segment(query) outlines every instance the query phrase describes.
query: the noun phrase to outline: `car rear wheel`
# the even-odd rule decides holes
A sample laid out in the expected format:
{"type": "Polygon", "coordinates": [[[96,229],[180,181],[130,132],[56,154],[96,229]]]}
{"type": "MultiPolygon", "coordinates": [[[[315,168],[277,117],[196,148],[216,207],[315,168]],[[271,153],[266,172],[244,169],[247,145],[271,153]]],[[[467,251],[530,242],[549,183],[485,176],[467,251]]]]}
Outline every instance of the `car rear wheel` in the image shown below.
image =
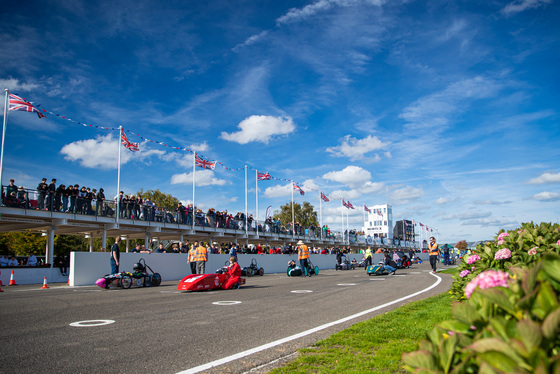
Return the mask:
{"type": "Polygon", "coordinates": [[[259,274],[260,276],[264,276],[264,268],[261,267],[258,272],[259,272],[259,274]]]}
{"type": "Polygon", "coordinates": [[[151,278],[151,282],[152,286],[159,286],[161,284],[162,278],[160,274],[158,273],[154,273],[151,278]]]}

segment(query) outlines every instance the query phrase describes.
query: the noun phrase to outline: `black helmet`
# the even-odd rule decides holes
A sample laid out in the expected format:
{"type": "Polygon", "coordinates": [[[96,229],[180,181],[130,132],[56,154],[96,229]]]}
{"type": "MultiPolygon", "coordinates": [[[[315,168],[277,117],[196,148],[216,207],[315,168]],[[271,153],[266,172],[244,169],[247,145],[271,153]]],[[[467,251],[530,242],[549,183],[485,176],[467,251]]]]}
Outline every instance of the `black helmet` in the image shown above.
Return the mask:
{"type": "Polygon", "coordinates": [[[144,266],[140,263],[135,263],[133,266],[133,270],[136,271],[144,271],[144,266]]]}

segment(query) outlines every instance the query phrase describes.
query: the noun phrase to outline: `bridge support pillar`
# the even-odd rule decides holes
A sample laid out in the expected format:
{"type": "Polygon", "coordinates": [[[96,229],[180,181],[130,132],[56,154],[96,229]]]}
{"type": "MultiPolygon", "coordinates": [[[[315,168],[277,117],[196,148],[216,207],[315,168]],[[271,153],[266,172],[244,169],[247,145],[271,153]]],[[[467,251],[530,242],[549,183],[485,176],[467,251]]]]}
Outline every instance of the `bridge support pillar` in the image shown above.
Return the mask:
{"type": "Polygon", "coordinates": [[[105,227],[104,227],[102,231],[102,247],[104,251],[108,251],[107,246],[107,231],[105,227]]]}
{"type": "Polygon", "coordinates": [[[56,229],[56,227],[52,226],[48,229],[47,236],[47,241],[45,257],[45,261],[50,264],[51,264],[51,267],[53,263],[54,251],[54,237],[56,229]]]}
{"type": "Polygon", "coordinates": [[[90,234],[89,243],[89,252],[93,252],[94,239],[92,234],[91,236],[90,234]]]}

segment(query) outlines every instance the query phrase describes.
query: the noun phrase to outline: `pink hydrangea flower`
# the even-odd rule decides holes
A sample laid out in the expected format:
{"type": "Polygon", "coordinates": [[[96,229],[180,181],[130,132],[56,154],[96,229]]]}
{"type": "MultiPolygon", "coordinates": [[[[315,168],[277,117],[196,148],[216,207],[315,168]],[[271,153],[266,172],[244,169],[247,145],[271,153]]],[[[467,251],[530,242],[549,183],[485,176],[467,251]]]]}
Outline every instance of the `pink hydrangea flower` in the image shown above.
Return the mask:
{"type": "Polygon", "coordinates": [[[505,232],[502,233],[498,235],[498,240],[503,240],[503,238],[509,236],[509,233],[505,232]]]}
{"type": "Polygon", "coordinates": [[[467,264],[471,265],[475,262],[479,260],[480,260],[480,258],[479,256],[475,254],[476,255],[469,256],[467,259],[467,264]]]}
{"type": "Polygon", "coordinates": [[[522,230],[518,230],[517,233],[520,234],[524,232],[525,231],[523,228],[522,230]]]}
{"type": "Polygon", "coordinates": [[[463,270],[465,271],[461,271],[460,274],[461,277],[464,277],[471,273],[471,271],[467,270],[463,270]]]}
{"type": "Polygon", "coordinates": [[[502,271],[488,270],[478,275],[466,285],[465,290],[465,294],[468,299],[477,288],[484,289],[498,287],[508,287],[507,281],[509,278],[509,273],[502,271]]]}
{"type": "Polygon", "coordinates": [[[560,239],[559,239],[556,244],[560,246],[560,239]]]}
{"type": "Polygon", "coordinates": [[[495,255],[495,260],[502,260],[510,258],[512,254],[510,249],[508,248],[503,248],[499,250],[498,250],[495,255]]]}
{"type": "Polygon", "coordinates": [[[537,253],[537,251],[538,247],[535,247],[531,248],[528,252],[529,255],[536,255],[537,253]]]}
{"type": "Polygon", "coordinates": [[[472,266],[471,269],[472,273],[473,272],[476,270],[475,266],[472,266]]]}

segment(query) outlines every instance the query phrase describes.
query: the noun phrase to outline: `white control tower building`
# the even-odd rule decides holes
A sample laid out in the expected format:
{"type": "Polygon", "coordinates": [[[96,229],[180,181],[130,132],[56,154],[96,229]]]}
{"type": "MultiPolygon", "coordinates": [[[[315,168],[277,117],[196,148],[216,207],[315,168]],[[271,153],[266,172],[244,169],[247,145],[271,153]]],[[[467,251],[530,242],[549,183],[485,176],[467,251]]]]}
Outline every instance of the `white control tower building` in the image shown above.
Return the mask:
{"type": "Polygon", "coordinates": [[[388,204],[377,204],[379,205],[367,206],[371,211],[371,213],[366,212],[364,226],[362,229],[366,236],[377,237],[381,237],[391,239],[393,238],[393,225],[392,206],[388,204]]]}

